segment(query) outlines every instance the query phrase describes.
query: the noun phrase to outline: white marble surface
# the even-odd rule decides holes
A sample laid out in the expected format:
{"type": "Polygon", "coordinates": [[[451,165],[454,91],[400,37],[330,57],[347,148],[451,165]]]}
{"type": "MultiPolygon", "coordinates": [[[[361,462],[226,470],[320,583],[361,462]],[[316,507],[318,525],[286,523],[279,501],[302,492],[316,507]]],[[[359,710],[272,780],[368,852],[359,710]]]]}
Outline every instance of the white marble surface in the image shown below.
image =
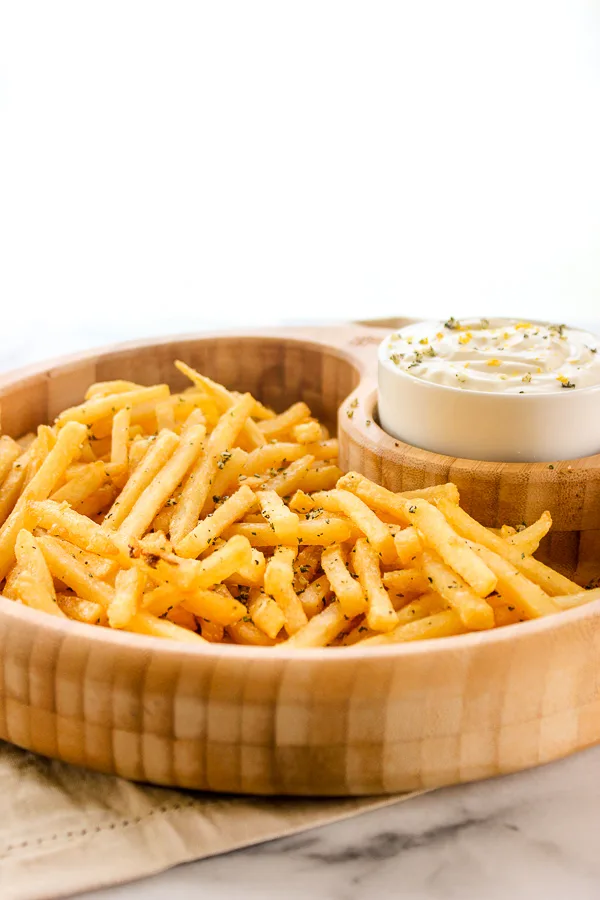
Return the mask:
{"type": "Polygon", "coordinates": [[[542,896],[547,900],[597,900],[600,895],[600,747],[546,767],[481,783],[440,790],[391,807],[288,838],[208,860],[188,864],[135,883],[79,896],[79,900],[187,900],[201,896],[205,900],[248,900],[252,898],[311,898],[315,900],[358,900],[364,898],[422,900],[517,900],[542,896]]]}

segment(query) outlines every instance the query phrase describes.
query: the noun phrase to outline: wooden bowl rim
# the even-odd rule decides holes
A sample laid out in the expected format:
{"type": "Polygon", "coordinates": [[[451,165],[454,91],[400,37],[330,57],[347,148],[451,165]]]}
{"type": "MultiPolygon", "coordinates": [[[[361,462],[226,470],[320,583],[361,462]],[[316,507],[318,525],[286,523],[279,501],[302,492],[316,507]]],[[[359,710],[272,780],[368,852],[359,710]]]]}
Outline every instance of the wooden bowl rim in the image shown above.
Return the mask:
{"type": "MultiPolygon", "coordinates": [[[[134,650],[159,652],[162,656],[202,658],[228,658],[255,662],[272,660],[282,662],[346,659],[398,658],[429,653],[444,654],[491,643],[532,639],[538,634],[559,627],[562,621],[565,628],[579,620],[600,618],[600,599],[579,607],[559,612],[554,615],[489,630],[435,639],[366,648],[361,646],[312,648],[269,648],[244,645],[210,644],[194,646],[150,636],[60,619],[16,602],[0,603],[0,616],[26,625],[38,625],[41,630],[60,632],[64,637],[79,636],[87,641],[106,646],[127,646],[134,650]]],[[[53,358],[12,370],[0,376],[0,388],[5,388],[29,378],[42,375],[49,377],[54,369],[99,358],[111,353],[189,342],[233,338],[261,339],[276,342],[286,341],[300,345],[321,344],[335,356],[346,360],[364,375],[360,361],[350,353],[324,340],[309,337],[298,328],[298,337],[274,329],[268,329],[206,333],[188,333],[121,342],[53,358]]],[[[392,438],[373,420],[377,431],[389,442],[415,450],[420,454],[429,453],[392,438]]],[[[367,395],[370,411],[376,407],[376,389],[367,395]]],[[[463,460],[447,457],[451,462],[471,464],[478,460],[463,460]]],[[[527,465],[547,468],[548,463],[532,463],[527,465]]],[[[520,468],[520,463],[502,464],[520,468]]],[[[349,397],[361,388],[360,383],[349,397]]],[[[340,410],[349,399],[340,403],[340,410]]],[[[588,459],[600,459],[600,455],[588,459]]]]}

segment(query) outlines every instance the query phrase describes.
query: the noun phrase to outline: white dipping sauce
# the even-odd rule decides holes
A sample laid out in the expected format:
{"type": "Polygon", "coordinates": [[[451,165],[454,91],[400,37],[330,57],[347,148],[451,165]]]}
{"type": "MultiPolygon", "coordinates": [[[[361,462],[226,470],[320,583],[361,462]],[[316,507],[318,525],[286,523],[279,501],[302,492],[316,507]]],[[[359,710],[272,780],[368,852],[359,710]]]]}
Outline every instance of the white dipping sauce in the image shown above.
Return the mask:
{"type": "Polygon", "coordinates": [[[388,360],[413,377],[437,384],[470,390],[524,394],[554,392],[600,385],[600,339],[590,333],[560,325],[537,324],[511,319],[470,319],[458,321],[451,319],[446,322],[424,322],[405,327],[388,338],[385,354],[388,360]]]}
{"type": "Polygon", "coordinates": [[[409,325],[384,339],[379,348],[378,383],[378,415],[382,428],[391,435],[414,446],[452,457],[509,462],[529,462],[574,459],[600,452],[600,336],[562,325],[532,323],[510,319],[451,319],[446,322],[423,322],[409,325]]]}

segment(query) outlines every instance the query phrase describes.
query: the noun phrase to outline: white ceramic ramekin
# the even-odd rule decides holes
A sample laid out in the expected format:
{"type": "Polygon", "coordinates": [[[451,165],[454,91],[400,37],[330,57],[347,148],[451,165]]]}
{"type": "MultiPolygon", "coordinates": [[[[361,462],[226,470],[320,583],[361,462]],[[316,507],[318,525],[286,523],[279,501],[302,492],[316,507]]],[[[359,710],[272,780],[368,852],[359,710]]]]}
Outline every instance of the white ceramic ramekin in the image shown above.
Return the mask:
{"type": "Polygon", "coordinates": [[[580,458],[600,453],[600,385],[570,391],[519,395],[480,391],[435,384],[415,377],[396,366],[388,357],[389,337],[379,347],[378,380],[378,416],[381,427],[391,435],[411,445],[448,456],[479,460],[511,462],[537,462],[580,458]]]}

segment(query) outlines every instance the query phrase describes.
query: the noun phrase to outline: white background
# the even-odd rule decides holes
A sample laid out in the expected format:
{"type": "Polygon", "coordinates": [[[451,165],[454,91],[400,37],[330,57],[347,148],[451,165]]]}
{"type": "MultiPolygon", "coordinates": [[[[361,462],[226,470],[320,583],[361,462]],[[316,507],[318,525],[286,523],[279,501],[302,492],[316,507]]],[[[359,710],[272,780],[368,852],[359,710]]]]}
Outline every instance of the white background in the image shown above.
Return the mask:
{"type": "Polygon", "coordinates": [[[117,2],[0,0],[0,326],[4,360],[51,355],[75,345],[198,327],[373,316],[511,313],[566,321],[600,316],[600,3],[576,0],[433,2],[211,0],[207,2],[117,2]]]}

